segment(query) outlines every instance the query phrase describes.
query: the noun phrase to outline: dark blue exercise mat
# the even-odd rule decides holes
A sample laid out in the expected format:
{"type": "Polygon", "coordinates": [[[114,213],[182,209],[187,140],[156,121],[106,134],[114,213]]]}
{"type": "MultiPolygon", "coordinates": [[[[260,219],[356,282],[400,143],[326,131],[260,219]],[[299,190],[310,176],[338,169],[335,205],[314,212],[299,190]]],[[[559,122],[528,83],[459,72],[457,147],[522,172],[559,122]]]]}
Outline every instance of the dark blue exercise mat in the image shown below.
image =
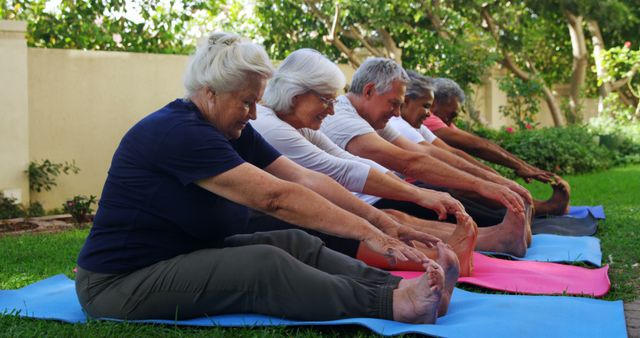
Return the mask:
{"type": "Polygon", "coordinates": [[[532,233],[535,234],[551,234],[569,236],[591,236],[596,233],[598,226],[597,218],[596,220],[589,212],[584,218],[579,218],[567,216],[553,216],[534,218],[531,225],[532,233]]]}
{"type": "MultiPolygon", "coordinates": [[[[259,315],[245,314],[213,316],[205,318],[178,321],[168,320],[148,320],[139,322],[191,326],[256,327],[254,326],[361,325],[379,334],[388,336],[402,334],[415,333],[447,337],[609,337],[626,337],[627,333],[622,301],[607,301],[585,298],[557,296],[529,296],[478,294],[459,289],[455,289],[447,315],[438,319],[436,325],[415,325],[386,320],[366,318],[355,318],[330,321],[308,322],[294,321],[259,315]]],[[[74,282],[63,275],[58,275],[17,290],[0,291],[0,313],[11,313],[26,317],[55,320],[73,323],[86,323],[86,317],[82,311],[75,292],[74,282]]]]}
{"type": "Polygon", "coordinates": [[[595,219],[606,219],[604,211],[602,204],[597,206],[570,206],[568,216],[578,218],[585,218],[588,214],[592,215],[595,219]]]}
{"type": "Polygon", "coordinates": [[[505,253],[481,251],[483,253],[495,256],[504,256],[518,260],[548,262],[587,262],[596,266],[601,266],[602,255],[599,238],[584,236],[565,236],[545,234],[533,235],[532,246],[528,248],[525,257],[518,257],[505,253]]]}

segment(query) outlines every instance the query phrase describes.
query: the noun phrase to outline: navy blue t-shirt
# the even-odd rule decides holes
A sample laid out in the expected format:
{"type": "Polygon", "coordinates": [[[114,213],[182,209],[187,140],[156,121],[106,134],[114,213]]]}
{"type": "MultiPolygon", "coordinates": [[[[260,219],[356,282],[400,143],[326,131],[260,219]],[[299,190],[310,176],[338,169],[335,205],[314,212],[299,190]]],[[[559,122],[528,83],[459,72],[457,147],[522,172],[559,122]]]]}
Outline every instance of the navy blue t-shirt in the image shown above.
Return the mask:
{"type": "Polygon", "coordinates": [[[122,273],[132,271],[178,255],[206,248],[221,247],[225,237],[242,231],[248,220],[248,208],[214,194],[196,185],[195,181],[222,173],[246,162],[263,169],[281,155],[270,145],[248,123],[237,140],[228,140],[212,125],[203,119],[198,109],[193,103],[178,99],[141,120],[125,134],[113,157],[92,229],[79,255],[78,265],[87,270],[100,273],[122,273]]]}

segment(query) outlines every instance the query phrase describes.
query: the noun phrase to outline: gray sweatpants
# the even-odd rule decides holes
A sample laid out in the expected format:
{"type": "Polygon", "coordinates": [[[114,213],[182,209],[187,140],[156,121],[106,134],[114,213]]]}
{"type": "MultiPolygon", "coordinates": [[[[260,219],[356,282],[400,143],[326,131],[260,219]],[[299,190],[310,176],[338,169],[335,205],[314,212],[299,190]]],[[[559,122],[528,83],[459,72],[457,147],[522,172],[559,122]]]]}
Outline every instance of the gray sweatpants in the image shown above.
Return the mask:
{"type": "Polygon", "coordinates": [[[352,317],[370,317],[386,319],[393,319],[392,294],[401,279],[385,271],[370,267],[359,261],[325,247],[321,240],[297,229],[231,236],[225,240],[225,248],[200,250],[163,261],[130,273],[120,274],[106,274],[90,272],[79,267],[76,278],[76,289],[81,305],[90,316],[124,319],[182,319],[230,313],[255,313],[300,320],[328,320],[352,317]]]}

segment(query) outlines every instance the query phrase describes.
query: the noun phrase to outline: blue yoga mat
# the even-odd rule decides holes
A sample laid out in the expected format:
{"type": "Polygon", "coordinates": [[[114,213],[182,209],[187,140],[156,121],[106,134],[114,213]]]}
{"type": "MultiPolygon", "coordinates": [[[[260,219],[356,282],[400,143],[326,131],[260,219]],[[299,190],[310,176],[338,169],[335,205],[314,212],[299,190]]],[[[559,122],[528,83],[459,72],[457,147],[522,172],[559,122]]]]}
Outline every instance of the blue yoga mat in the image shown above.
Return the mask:
{"type": "Polygon", "coordinates": [[[570,206],[568,216],[576,218],[585,218],[590,213],[594,218],[599,219],[606,219],[604,211],[602,204],[598,206],[570,206]]]}
{"type": "Polygon", "coordinates": [[[489,252],[482,252],[490,255],[510,257],[517,260],[521,260],[547,262],[587,262],[596,266],[601,266],[602,255],[600,247],[600,240],[594,237],[584,236],[579,237],[544,234],[533,235],[531,247],[527,249],[525,257],[519,258],[505,253],[489,252]]]}
{"type": "MultiPolygon", "coordinates": [[[[392,335],[416,333],[450,337],[588,337],[627,337],[626,326],[622,301],[604,301],[586,298],[551,296],[525,296],[478,294],[459,289],[455,289],[447,315],[438,319],[437,325],[414,325],[379,319],[359,318],[313,322],[294,321],[259,315],[244,314],[215,316],[182,321],[164,320],[149,320],[140,322],[193,326],[223,326],[228,327],[251,326],[281,326],[332,325],[361,325],[381,335],[392,335]]],[[[84,323],[86,319],[78,302],[73,281],[61,274],[17,290],[0,291],[0,313],[15,313],[19,311],[19,316],[56,320],[73,323],[84,323]]]]}

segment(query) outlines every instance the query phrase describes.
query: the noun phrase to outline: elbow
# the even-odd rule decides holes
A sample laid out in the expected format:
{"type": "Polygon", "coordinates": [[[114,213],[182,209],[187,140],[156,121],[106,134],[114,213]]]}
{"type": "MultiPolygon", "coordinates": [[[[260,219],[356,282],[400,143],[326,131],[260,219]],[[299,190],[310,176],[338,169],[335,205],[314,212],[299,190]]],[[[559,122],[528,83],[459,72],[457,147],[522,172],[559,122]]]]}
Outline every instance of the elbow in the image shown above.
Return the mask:
{"type": "Polygon", "coordinates": [[[285,209],[286,201],[289,196],[294,195],[296,190],[299,187],[295,184],[290,182],[282,182],[277,188],[265,193],[264,195],[260,196],[260,200],[256,203],[261,211],[270,214],[278,214],[281,210],[285,209]]]}
{"type": "Polygon", "coordinates": [[[419,164],[435,160],[430,156],[416,153],[416,154],[408,157],[402,161],[403,165],[398,171],[405,177],[411,177],[415,178],[420,174],[422,166],[419,164]]]}

